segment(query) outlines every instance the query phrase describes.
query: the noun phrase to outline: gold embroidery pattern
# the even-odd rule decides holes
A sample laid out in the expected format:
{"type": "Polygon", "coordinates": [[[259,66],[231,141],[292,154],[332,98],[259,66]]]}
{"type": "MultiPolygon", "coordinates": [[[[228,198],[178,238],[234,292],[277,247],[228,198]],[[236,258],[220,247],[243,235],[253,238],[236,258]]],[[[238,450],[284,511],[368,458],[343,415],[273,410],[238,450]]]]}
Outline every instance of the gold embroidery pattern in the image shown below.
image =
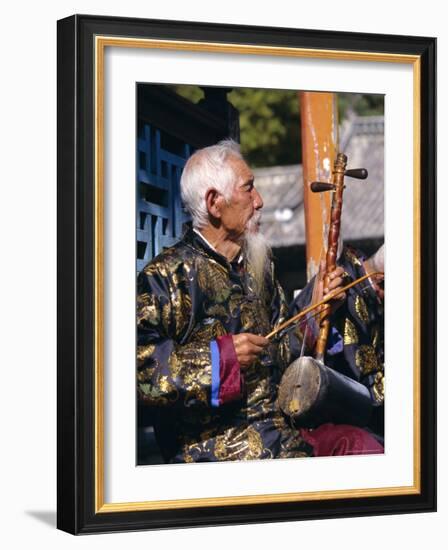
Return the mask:
{"type": "MultiPolygon", "coordinates": [[[[276,362],[278,365],[281,371],[285,370],[291,361],[290,341],[289,334],[282,337],[280,344],[279,344],[276,358],[276,362]]],[[[299,329],[295,329],[294,331],[299,340],[302,340],[302,336],[299,329]]]]}
{"type": "Polygon", "coordinates": [[[185,390],[184,404],[190,404],[193,402],[199,402],[207,406],[209,399],[207,389],[211,384],[211,369],[208,346],[205,346],[201,348],[196,345],[190,345],[184,348],[181,358],[177,360],[182,363],[181,370],[177,375],[183,379],[181,383],[185,390]],[[189,365],[194,365],[194,368],[190,368],[189,365]]]}
{"type": "Polygon", "coordinates": [[[222,323],[218,320],[206,319],[202,324],[195,328],[189,339],[190,343],[199,342],[197,343],[208,342],[226,334],[226,331],[222,323]]]}
{"type": "Polygon", "coordinates": [[[344,345],[348,345],[357,344],[358,342],[358,334],[356,329],[353,323],[347,318],[345,322],[344,331],[344,345]]]}
{"type": "Polygon", "coordinates": [[[287,429],[287,425],[285,420],[284,417],[278,415],[274,417],[273,422],[274,425],[277,430],[282,431],[287,429]]]}
{"type": "Polygon", "coordinates": [[[165,394],[169,394],[171,392],[177,392],[176,388],[170,383],[167,376],[161,376],[159,380],[159,384],[158,385],[160,389],[161,392],[165,394]]]}
{"type": "Polygon", "coordinates": [[[144,272],[147,276],[161,275],[163,277],[167,277],[168,273],[166,268],[163,263],[159,262],[156,262],[152,264],[149,264],[145,267],[144,272]]]}
{"type": "Polygon", "coordinates": [[[379,370],[379,366],[377,357],[376,353],[374,349],[371,345],[360,345],[356,352],[355,361],[357,366],[363,375],[371,374],[379,370]]]}
{"type": "Polygon", "coordinates": [[[279,295],[280,301],[280,307],[279,318],[276,324],[279,325],[285,321],[289,316],[288,306],[287,303],[285,295],[283,290],[281,287],[277,286],[277,291],[279,295]]]}
{"type": "Polygon", "coordinates": [[[367,323],[369,322],[369,317],[368,310],[366,304],[364,300],[361,296],[358,295],[355,300],[355,309],[357,314],[359,318],[362,322],[367,323]]]}
{"type": "Polygon", "coordinates": [[[306,450],[308,445],[297,435],[297,432],[293,434],[287,425],[282,431],[283,436],[281,440],[279,458],[287,458],[292,457],[299,458],[309,456],[309,452],[306,450]]]}
{"type": "Polygon", "coordinates": [[[162,325],[166,332],[170,331],[169,330],[171,319],[171,308],[169,304],[170,303],[165,303],[162,308],[162,325]]]}
{"type": "Polygon", "coordinates": [[[378,372],[375,377],[373,386],[372,390],[373,390],[374,397],[377,403],[382,403],[384,400],[384,392],[385,380],[384,375],[382,372],[378,372]]]}
{"type": "Polygon", "coordinates": [[[207,297],[211,299],[215,303],[223,303],[229,298],[231,291],[229,287],[229,279],[227,274],[222,267],[215,263],[207,262],[202,262],[198,267],[198,274],[197,274],[199,286],[207,297]]]}
{"type": "Polygon", "coordinates": [[[264,446],[261,436],[252,426],[247,429],[247,433],[249,452],[247,459],[261,458],[264,446]]]}
{"type": "Polygon", "coordinates": [[[154,294],[142,293],[137,298],[137,324],[141,323],[142,321],[146,321],[155,326],[159,324],[160,320],[160,306],[158,298],[154,294]]]}
{"type": "Polygon", "coordinates": [[[158,406],[163,405],[177,401],[179,394],[177,389],[174,385],[170,383],[167,376],[160,376],[156,384],[146,383],[139,383],[138,387],[142,395],[144,400],[150,402],[150,404],[158,406]]]}
{"type": "Polygon", "coordinates": [[[197,386],[193,386],[189,389],[187,389],[184,400],[185,405],[189,405],[193,403],[201,403],[204,405],[208,405],[209,400],[207,392],[205,388],[197,386]]]}
{"type": "Polygon", "coordinates": [[[151,345],[143,346],[138,346],[137,349],[137,366],[139,367],[143,366],[143,365],[146,361],[154,352],[156,348],[155,345],[149,344],[151,345]]]}
{"type": "Polygon", "coordinates": [[[372,344],[375,349],[379,348],[378,347],[379,341],[379,331],[378,327],[375,326],[372,331],[372,344]]]}
{"type": "Polygon", "coordinates": [[[215,442],[215,455],[218,460],[248,460],[261,458],[263,454],[264,448],[263,442],[261,436],[254,427],[250,426],[249,427],[229,428],[226,433],[216,437],[215,442]]]}
{"type": "Polygon", "coordinates": [[[222,305],[218,304],[205,304],[204,307],[204,311],[208,316],[213,317],[218,317],[223,319],[227,321],[229,318],[228,312],[226,308],[222,305]]]}
{"type": "Polygon", "coordinates": [[[182,367],[182,361],[178,358],[177,354],[173,353],[174,354],[171,354],[168,361],[169,361],[169,365],[171,370],[171,374],[173,379],[178,377],[180,374],[182,367]]]}
{"type": "Polygon", "coordinates": [[[230,442],[234,437],[236,431],[234,428],[230,428],[225,434],[219,435],[215,438],[215,446],[214,451],[215,457],[219,460],[225,460],[229,458],[230,452],[230,445],[229,447],[230,442]]]}
{"type": "Polygon", "coordinates": [[[239,316],[240,307],[241,303],[242,296],[241,292],[234,292],[230,297],[228,304],[228,311],[230,312],[230,316],[235,319],[239,316]]]}
{"type": "Polygon", "coordinates": [[[183,273],[178,271],[171,273],[172,282],[175,288],[178,288],[182,286],[185,282],[185,277],[183,273]]]}
{"type": "Polygon", "coordinates": [[[188,463],[194,463],[194,458],[191,456],[189,447],[187,446],[185,446],[183,457],[185,462],[188,463]]]}
{"type": "Polygon", "coordinates": [[[137,376],[137,381],[141,383],[144,383],[150,380],[151,380],[151,376],[153,371],[149,368],[145,369],[138,371],[137,376]]]}
{"type": "Polygon", "coordinates": [[[195,441],[187,438],[184,446],[183,447],[183,457],[184,461],[189,463],[196,462],[201,455],[201,454],[210,452],[210,441],[203,441],[199,443],[195,443],[195,441]]]}
{"type": "Polygon", "coordinates": [[[348,260],[354,265],[361,267],[362,265],[362,263],[358,257],[348,248],[345,249],[345,254],[348,260]]]}
{"type": "MultiPolygon", "coordinates": [[[[270,401],[270,386],[269,381],[267,377],[260,376],[260,378],[256,377],[255,379],[249,380],[246,377],[246,385],[248,392],[248,399],[247,404],[249,409],[257,404],[260,405],[265,400],[270,401]]],[[[259,369],[267,369],[267,367],[258,365],[257,363],[256,368],[259,369]]]]}
{"type": "Polygon", "coordinates": [[[190,296],[186,293],[182,293],[178,288],[174,294],[173,292],[171,299],[173,307],[173,312],[176,329],[177,334],[181,334],[184,329],[188,323],[189,319],[191,315],[191,309],[192,305],[190,296]]]}
{"type": "Polygon", "coordinates": [[[258,324],[254,309],[251,304],[243,303],[241,307],[241,319],[242,327],[245,332],[254,332],[256,325],[258,324]]]}
{"type": "Polygon", "coordinates": [[[200,385],[205,386],[211,384],[211,368],[208,364],[205,368],[198,370],[191,370],[186,372],[183,379],[188,391],[190,391],[193,389],[195,385],[200,385]]]}

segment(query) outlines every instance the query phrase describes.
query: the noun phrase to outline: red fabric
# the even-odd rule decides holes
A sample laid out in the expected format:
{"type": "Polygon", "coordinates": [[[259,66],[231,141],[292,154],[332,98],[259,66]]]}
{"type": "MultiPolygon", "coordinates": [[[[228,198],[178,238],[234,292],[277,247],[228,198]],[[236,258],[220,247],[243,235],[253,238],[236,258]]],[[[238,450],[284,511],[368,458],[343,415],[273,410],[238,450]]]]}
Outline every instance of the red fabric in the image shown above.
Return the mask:
{"type": "Polygon", "coordinates": [[[220,377],[219,400],[220,405],[237,399],[241,397],[241,370],[234,347],[232,335],[225,335],[217,338],[217,342],[220,353],[220,377]]]}
{"type": "Polygon", "coordinates": [[[314,350],[317,341],[317,337],[319,332],[319,328],[314,318],[309,318],[305,316],[304,320],[299,324],[300,329],[305,340],[305,348],[310,351],[314,350]]]}
{"type": "Polygon", "coordinates": [[[370,433],[360,428],[348,425],[338,425],[326,423],[313,430],[301,428],[300,433],[305,440],[313,447],[314,456],[334,456],[349,455],[372,454],[380,454],[384,453],[384,448],[370,433]]]}

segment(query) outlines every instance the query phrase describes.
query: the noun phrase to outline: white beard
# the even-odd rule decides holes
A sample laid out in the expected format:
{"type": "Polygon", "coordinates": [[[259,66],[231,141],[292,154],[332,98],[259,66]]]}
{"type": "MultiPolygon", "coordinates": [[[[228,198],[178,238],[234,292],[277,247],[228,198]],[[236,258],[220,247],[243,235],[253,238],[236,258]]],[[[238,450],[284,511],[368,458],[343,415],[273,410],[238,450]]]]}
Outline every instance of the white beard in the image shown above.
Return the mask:
{"type": "Polygon", "coordinates": [[[244,236],[244,252],[247,257],[247,261],[251,268],[251,271],[254,277],[256,285],[256,288],[260,294],[264,286],[265,276],[268,265],[268,258],[270,258],[271,252],[271,248],[268,243],[266,238],[258,230],[261,214],[257,211],[247,224],[247,229],[244,236]]]}

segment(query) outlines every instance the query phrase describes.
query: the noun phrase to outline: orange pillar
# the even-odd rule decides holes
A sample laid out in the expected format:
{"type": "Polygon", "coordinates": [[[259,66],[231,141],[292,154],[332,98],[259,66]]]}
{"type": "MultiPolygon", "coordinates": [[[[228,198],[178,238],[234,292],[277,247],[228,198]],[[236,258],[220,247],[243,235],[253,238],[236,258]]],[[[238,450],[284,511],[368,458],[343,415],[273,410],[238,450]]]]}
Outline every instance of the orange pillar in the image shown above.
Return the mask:
{"type": "Polygon", "coordinates": [[[320,260],[325,255],[330,217],[331,193],[313,193],[310,188],[310,184],[314,181],[330,182],[332,169],[336,155],[338,136],[338,124],[336,98],[336,94],[316,92],[300,92],[301,121],[302,155],[304,191],[305,224],[307,265],[307,273],[308,281],[317,271],[320,260]]]}

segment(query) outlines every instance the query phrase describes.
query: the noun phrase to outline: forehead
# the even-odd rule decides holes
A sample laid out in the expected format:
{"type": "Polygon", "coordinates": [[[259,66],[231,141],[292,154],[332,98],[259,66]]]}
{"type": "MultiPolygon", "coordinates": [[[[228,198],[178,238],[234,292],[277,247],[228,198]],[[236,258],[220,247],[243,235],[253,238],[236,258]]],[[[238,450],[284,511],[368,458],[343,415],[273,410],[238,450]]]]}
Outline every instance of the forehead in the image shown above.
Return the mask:
{"type": "Polygon", "coordinates": [[[245,161],[236,157],[230,157],[229,161],[236,175],[237,179],[237,185],[244,185],[248,181],[255,179],[254,178],[253,174],[250,168],[245,161]]]}

